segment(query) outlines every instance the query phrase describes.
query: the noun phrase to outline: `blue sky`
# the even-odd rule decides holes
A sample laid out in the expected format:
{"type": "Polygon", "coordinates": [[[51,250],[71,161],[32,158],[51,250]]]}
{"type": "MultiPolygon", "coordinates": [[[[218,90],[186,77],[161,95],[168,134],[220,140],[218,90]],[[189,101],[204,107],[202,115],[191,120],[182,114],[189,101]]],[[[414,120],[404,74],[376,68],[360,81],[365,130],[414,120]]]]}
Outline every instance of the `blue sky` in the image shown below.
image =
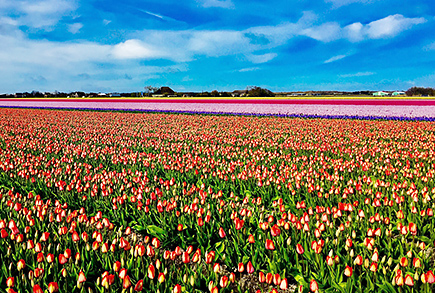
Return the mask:
{"type": "Polygon", "coordinates": [[[85,91],[108,92],[141,91],[146,86],[169,86],[178,91],[228,91],[252,85],[265,87],[273,91],[324,90],[404,90],[413,86],[435,87],[435,1],[429,0],[243,0],[163,0],[159,1],[141,0],[0,0],[0,93],[11,93],[25,91],[85,91]]]}

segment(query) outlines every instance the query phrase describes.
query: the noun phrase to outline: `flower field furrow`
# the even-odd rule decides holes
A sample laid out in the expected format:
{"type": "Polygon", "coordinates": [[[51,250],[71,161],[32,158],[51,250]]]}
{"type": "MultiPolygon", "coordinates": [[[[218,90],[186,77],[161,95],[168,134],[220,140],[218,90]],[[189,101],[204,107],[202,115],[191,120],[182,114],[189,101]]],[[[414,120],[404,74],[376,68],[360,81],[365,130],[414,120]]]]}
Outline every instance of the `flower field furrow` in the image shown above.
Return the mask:
{"type": "Polygon", "coordinates": [[[274,117],[43,110],[39,109],[0,109],[0,292],[327,292],[433,292],[435,256],[434,182],[435,168],[435,122],[415,121],[332,119],[310,119],[274,117]]]}
{"type": "MultiPolygon", "coordinates": [[[[186,102],[182,103],[154,102],[142,102],[135,100],[134,102],[122,101],[97,102],[92,100],[82,101],[59,101],[49,100],[45,101],[19,100],[12,101],[2,100],[0,106],[5,107],[55,108],[78,109],[122,110],[135,111],[160,111],[194,113],[209,113],[246,114],[275,115],[294,115],[329,116],[374,117],[386,118],[390,117],[401,118],[435,118],[435,107],[433,103],[426,105],[419,105],[381,104],[377,105],[365,104],[346,104],[345,101],[337,101],[341,104],[321,104],[317,101],[305,101],[311,104],[282,104],[272,101],[268,104],[254,103],[249,104],[225,103],[198,103],[186,102]]],[[[425,103],[427,101],[415,101],[425,103]]],[[[362,99],[361,103],[367,102],[362,99]]],[[[389,101],[382,101],[386,103],[389,101]]]]}

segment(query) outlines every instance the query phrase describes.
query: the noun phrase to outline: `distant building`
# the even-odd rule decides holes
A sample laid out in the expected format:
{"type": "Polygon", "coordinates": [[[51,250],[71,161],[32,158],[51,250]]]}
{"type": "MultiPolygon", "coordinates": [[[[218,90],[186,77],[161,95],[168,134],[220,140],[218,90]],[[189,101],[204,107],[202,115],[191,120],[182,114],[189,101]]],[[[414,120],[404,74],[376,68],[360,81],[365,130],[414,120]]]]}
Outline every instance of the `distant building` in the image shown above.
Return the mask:
{"type": "Polygon", "coordinates": [[[153,97],[159,97],[172,95],[176,94],[174,93],[176,92],[169,87],[163,86],[165,87],[160,87],[160,89],[159,89],[153,93],[153,97]]]}
{"type": "Polygon", "coordinates": [[[406,94],[406,92],[400,91],[395,91],[397,92],[393,92],[392,95],[393,96],[405,96],[406,94]]]}
{"type": "Polygon", "coordinates": [[[385,96],[389,96],[389,93],[387,92],[379,91],[374,93],[373,92],[373,96],[382,96],[380,97],[385,96]]]}
{"type": "Polygon", "coordinates": [[[112,97],[121,97],[120,93],[115,93],[117,92],[113,93],[110,93],[109,96],[112,97]]]}
{"type": "Polygon", "coordinates": [[[246,96],[246,95],[248,91],[246,90],[235,90],[230,94],[234,97],[241,97],[246,96]]]}

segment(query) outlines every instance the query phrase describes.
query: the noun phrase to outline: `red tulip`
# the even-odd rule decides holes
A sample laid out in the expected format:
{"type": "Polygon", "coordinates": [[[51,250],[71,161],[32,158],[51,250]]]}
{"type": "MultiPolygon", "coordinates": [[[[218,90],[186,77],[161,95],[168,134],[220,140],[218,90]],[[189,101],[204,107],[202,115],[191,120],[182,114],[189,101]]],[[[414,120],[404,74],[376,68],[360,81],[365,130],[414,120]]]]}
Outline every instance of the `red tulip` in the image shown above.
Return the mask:
{"type": "Polygon", "coordinates": [[[25,268],[25,261],[22,259],[18,261],[17,266],[17,270],[19,271],[24,268],[25,268]]]}
{"type": "Polygon", "coordinates": [[[9,287],[14,287],[15,283],[14,277],[8,277],[6,281],[6,286],[9,287]]]}
{"type": "Polygon", "coordinates": [[[127,274],[123,279],[123,288],[126,289],[130,287],[131,285],[131,281],[129,276],[127,274]]]}
{"type": "Polygon", "coordinates": [[[59,258],[59,263],[62,265],[66,263],[67,261],[67,259],[64,254],[60,254],[58,258],[59,258]]]}
{"type": "Polygon", "coordinates": [[[298,254],[303,254],[304,253],[304,249],[301,244],[297,244],[296,246],[296,250],[298,254]]]}
{"type": "Polygon", "coordinates": [[[138,281],[134,288],[134,291],[138,292],[143,290],[143,281],[142,279],[138,281]]]}
{"type": "Polygon", "coordinates": [[[353,271],[352,267],[346,266],[345,270],[344,271],[345,276],[350,277],[352,276],[353,271]]]}
{"type": "Polygon", "coordinates": [[[124,279],[127,274],[127,270],[126,268],[122,268],[119,273],[118,275],[120,279],[124,279]]]}
{"type": "Polygon", "coordinates": [[[77,232],[75,230],[72,235],[72,237],[71,237],[73,242],[76,242],[80,240],[80,238],[77,232]]]}
{"type": "Polygon", "coordinates": [[[279,284],[280,286],[281,280],[281,276],[277,273],[273,275],[273,283],[278,286],[279,284]]]}
{"type": "Polygon", "coordinates": [[[319,290],[319,288],[317,283],[314,279],[310,281],[310,290],[313,292],[315,292],[319,290]]]}
{"type": "Polygon", "coordinates": [[[247,271],[250,275],[251,274],[254,272],[254,268],[251,262],[252,261],[249,261],[246,266],[247,271]]]}
{"type": "Polygon", "coordinates": [[[3,239],[9,236],[7,231],[4,229],[2,229],[0,233],[1,238],[3,239]]]}
{"type": "Polygon", "coordinates": [[[59,286],[58,286],[57,282],[50,282],[48,285],[48,290],[50,293],[57,292],[59,290],[59,286]]]}
{"type": "Polygon", "coordinates": [[[161,272],[160,272],[158,276],[158,281],[159,283],[163,283],[165,280],[165,274],[161,272]]]}
{"type": "Polygon", "coordinates": [[[239,263],[238,266],[238,270],[240,273],[244,272],[244,264],[243,263],[239,263]]]}
{"type": "Polygon", "coordinates": [[[47,255],[46,258],[46,259],[48,263],[52,263],[53,262],[55,258],[53,254],[52,255],[51,253],[47,255]]]}
{"type": "Polygon", "coordinates": [[[275,247],[273,241],[269,239],[266,239],[266,245],[265,243],[266,249],[271,250],[275,250],[275,247]]]}
{"type": "Polygon", "coordinates": [[[429,270],[426,274],[427,283],[431,284],[435,283],[435,276],[433,272],[431,271],[433,270],[429,270]]]}
{"type": "Polygon", "coordinates": [[[286,278],[283,278],[280,285],[280,289],[285,290],[289,289],[288,288],[288,282],[286,278]]]}
{"type": "Polygon", "coordinates": [[[155,268],[153,264],[150,264],[148,268],[148,278],[153,279],[154,279],[155,275],[155,268]]]}
{"type": "Polygon", "coordinates": [[[113,270],[114,272],[118,272],[121,268],[121,263],[118,261],[116,261],[113,265],[113,270]]]}
{"type": "Polygon", "coordinates": [[[355,258],[354,263],[354,264],[358,265],[362,265],[363,263],[363,259],[361,255],[359,255],[355,258]]]}
{"type": "Polygon", "coordinates": [[[226,276],[222,276],[220,280],[220,284],[221,288],[223,288],[227,287],[228,283],[228,277],[226,276]]]}
{"type": "Polygon", "coordinates": [[[78,279],[78,283],[82,283],[86,281],[86,279],[85,275],[83,271],[80,271],[79,274],[78,279]]]}
{"type": "Polygon", "coordinates": [[[260,283],[264,283],[266,280],[266,278],[263,272],[261,270],[259,273],[259,281],[260,283]]]}
{"type": "Polygon", "coordinates": [[[173,293],[181,293],[181,285],[177,284],[176,284],[173,289],[172,292],[173,293]]]}
{"type": "Polygon", "coordinates": [[[414,281],[412,277],[408,274],[406,274],[404,283],[409,286],[414,286],[414,281]]]}
{"type": "Polygon", "coordinates": [[[223,238],[227,235],[226,234],[222,227],[220,227],[219,231],[219,235],[222,239],[223,238]]]}
{"type": "Polygon", "coordinates": [[[271,235],[274,237],[279,236],[281,231],[277,225],[275,223],[275,225],[271,227],[271,235]]]}
{"type": "Polygon", "coordinates": [[[37,284],[33,286],[33,293],[44,293],[40,286],[37,284]]]}

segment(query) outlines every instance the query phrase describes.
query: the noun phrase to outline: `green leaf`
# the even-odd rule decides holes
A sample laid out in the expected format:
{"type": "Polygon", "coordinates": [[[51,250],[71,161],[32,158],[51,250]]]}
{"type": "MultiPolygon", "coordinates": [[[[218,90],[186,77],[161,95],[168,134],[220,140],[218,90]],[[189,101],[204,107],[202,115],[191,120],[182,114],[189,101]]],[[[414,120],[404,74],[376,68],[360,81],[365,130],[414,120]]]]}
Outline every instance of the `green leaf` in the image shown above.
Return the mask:
{"type": "Polygon", "coordinates": [[[158,238],[167,234],[167,232],[163,229],[154,225],[148,225],[146,229],[149,234],[158,238]]]}
{"type": "Polygon", "coordinates": [[[298,284],[303,285],[304,287],[308,285],[308,284],[303,277],[304,276],[299,275],[295,275],[294,277],[298,284]]]}
{"type": "Polygon", "coordinates": [[[225,243],[223,241],[219,241],[221,242],[216,243],[216,251],[220,253],[221,255],[224,252],[225,248],[225,243]]]}

